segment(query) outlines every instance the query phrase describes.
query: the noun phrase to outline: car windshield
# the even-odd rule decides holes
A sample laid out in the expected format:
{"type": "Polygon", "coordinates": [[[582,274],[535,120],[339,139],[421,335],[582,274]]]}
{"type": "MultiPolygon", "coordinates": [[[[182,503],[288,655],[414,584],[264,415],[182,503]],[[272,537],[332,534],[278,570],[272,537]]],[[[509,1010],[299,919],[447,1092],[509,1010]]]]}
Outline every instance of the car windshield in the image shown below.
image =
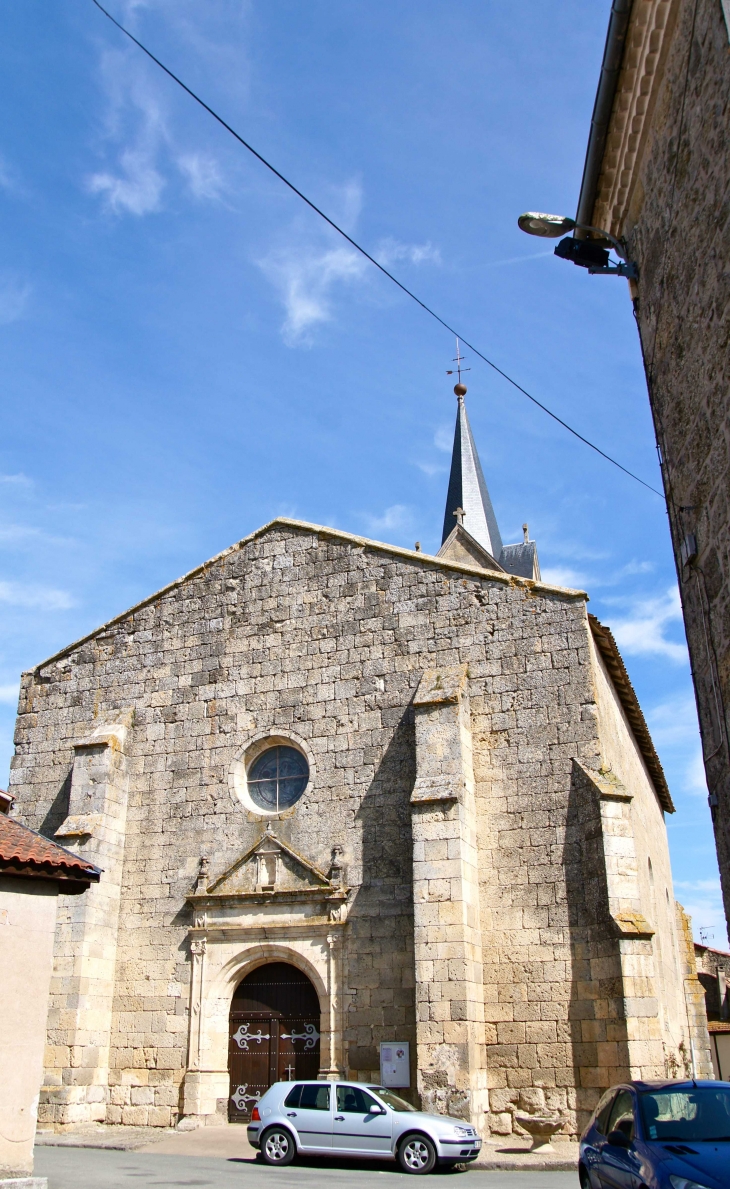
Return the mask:
{"type": "Polygon", "coordinates": [[[730,1087],[716,1086],[694,1086],[690,1089],[683,1088],[660,1090],[640,1094],[642,1116],[646,1137],[651,1140],[708,1141],[730,1141],[730,1087]]]}
{"type": "Polygon", "coordinates": [[[381,1100],[397,1112],[413,1112],[417,1109],[412,1105],[398,1096],[390,1090],[386,1088],[378,1086],[368,1086],[368,1089],[377,1094],[381,1100]]]}

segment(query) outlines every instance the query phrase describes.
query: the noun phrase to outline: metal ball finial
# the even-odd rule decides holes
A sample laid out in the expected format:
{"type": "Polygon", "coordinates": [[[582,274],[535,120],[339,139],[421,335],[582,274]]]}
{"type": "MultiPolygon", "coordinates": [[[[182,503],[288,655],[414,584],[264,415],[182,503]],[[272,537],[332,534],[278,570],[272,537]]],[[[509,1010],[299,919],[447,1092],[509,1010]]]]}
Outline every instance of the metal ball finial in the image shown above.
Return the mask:
{"type": "Polygon", "coordinates": [[[466,395],[467,391],[467,387],[461,383],[457,383],[454,387],[454,392],[457,397],[462,397],[466,395]]]}

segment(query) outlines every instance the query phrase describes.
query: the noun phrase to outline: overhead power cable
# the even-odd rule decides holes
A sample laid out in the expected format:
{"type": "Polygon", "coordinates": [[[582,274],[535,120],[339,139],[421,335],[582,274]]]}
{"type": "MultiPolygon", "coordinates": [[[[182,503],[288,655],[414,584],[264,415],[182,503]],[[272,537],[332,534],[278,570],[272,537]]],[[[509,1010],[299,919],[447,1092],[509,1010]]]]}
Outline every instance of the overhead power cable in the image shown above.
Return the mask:
{"type": "Polygon", "coordinates": [[[664,500],[662,493],[639,477],[576,430],[534,396],[466,339],[461,331],[454,328],[391,273],[267,160],[213,109],[175,74],[126,28],[109,13],[98,0],[92,0],[96,7],[161,69],[245,148],[324,221],[411,299],[506,381],[571,434],[627,475],[664,500]]]}

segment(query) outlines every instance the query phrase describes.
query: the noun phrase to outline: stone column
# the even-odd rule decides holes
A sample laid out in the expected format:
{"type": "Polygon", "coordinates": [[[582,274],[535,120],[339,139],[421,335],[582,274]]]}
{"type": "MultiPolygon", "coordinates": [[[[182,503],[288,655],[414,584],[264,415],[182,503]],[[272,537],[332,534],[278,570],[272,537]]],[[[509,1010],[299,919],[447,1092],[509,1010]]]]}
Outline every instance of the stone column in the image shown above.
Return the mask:
{"type": "Polygon", "coordinates": [[[483,1133],[488,1102],[484,1026],[484,996],[480,923],[475,801],[471,728],[465,666],[425,671],[414,698],[417,775],[411,799],[413,840],[413,880],[416,986],[418,1088],[424,1109],[434,1109],[467,1119],[483,1133]]]}
{"type": "MultiPolygon", "coordinates": [[[[649,1080],[667,1077],[659,998],[658,950],[655,925],[644,915],[640,892],[637,855],[633,824],[633,794],[615,775],[604,770],[590,772],[576,762],[576,767],[597,795],[600,818],[599,862],[603,863],[608,910],[613,928],[613,939],[609,937],[591,962],[591,977],[582,986],[595,988],[596,999],[601,999],[601,987],[611,987],[610,997],[595,1005],[598,1018],[607,1022],[605,1042],[597,1045],[597,1063],[601,1068],[602,1084],[607,1085],[630,1078],[649,1080]],[[617,949],[609,956],[611,942],[617,949]]],[[[679,955],[688,1018],[678,1050],[685,1067],[676,1076],[691,1076],[694,1067],[700,1077],[710,1076],[709,1038],[704,1017],[704,998],[697,976],[689,922],[677,904],[679,955]]]]}
{"type": "Polygon", "coordinates": [[[69,1125],[104,1120],[109,1096],[109,1058],[128,787],[126,744],[133,712],[121,712],[76,745],[68,817],[55,834],[58,840],[102,869],[101,883],[92,886],[83,897],[60,898],[56,939],[56,951],[49,1017],[49,1047],[39,1117],[47,1122],[69,1125]]]}

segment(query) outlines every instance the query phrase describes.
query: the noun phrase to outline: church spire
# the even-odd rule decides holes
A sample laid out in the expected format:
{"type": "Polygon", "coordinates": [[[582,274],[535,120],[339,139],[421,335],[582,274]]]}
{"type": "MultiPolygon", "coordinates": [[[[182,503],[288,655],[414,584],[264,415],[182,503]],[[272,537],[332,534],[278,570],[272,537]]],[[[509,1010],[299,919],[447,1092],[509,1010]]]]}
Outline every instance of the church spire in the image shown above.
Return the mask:
{"type": "MultiPolygon", "coordinates": [[[[458,403],[454,442],[443,529],[442,544],[446,542],[458,522],[497,561],[502,551],[502,540],[470,427],[464,400],[467,390],[461,379],[459,366],[459,382],[453,387],[458,403]]],[[[457,362],[461,361],[457,344],[457,362]]]]}

